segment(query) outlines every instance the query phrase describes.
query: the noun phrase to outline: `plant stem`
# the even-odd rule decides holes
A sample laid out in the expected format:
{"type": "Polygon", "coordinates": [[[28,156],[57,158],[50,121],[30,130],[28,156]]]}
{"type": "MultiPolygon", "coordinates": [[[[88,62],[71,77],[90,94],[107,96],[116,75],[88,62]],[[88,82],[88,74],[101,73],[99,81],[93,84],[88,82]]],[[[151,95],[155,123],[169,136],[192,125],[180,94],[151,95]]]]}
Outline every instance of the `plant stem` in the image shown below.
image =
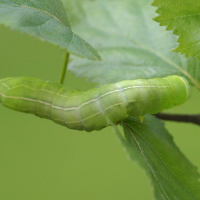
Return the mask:
{"type": "Polygon", "coordinates": [[[184,115],[178,114],[170,114],[160,113],[156,113],[158,114],[153,114],[158,118],[164,120],[174,121],[179,122],[184,122],[193,123],[197,125],[200,125],[200,114],[190,115],[184,114],[186,115],[182,114],[184,115]]]}
{"type": "Polygon", "coordinates": [[[64,82],[65,77],[67,69],[69,58],[70,54],[67,52],[65,52],[65,58],[62,70],[59,82],[61,84],[65,83],[64,82]]]}

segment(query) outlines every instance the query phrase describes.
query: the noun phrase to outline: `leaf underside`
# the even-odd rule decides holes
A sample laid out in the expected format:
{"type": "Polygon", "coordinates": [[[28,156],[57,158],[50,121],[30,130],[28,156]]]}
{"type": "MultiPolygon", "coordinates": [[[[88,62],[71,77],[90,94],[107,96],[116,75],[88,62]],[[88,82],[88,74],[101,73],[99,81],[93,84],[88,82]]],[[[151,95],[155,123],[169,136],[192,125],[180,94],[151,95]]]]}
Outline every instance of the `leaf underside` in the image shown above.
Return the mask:
{"type": "Polygon", "coordinates": [[[65,10],[60,0],[42,0],[44,1],[36,0],[0,0],[0,23],[13,29],[14,30],[18,30],[24,33],[26,33],[38,38],[44,41],[46,41],[58,46],[75,55],[93,60],[99,60],[101,59],[97,51],[86,42],[73,32],[71,30],[70,23],[65,10]]]}
{"type": "Polygon", "coordinates": [[[197,62],[195,58],[185,58],[185,56],[179,54],[171,51],[177,45],[176,41],[177,37],[164,29],[164,27],[160,27],[152,18],[156,16],[155,7],[151,6],[152,0],[123,0],[125,1],[117,0],[97,0],[93,1],[89,0],[81,1],[83,0],[62,0],[71,19],[73,29],[91,43],[98,51],[101,55],[103,60],[102,62],[92,62],[73,57],[69,67],[69,69],[79,76],[88,78],[88,80],[94,82],[102,84],[112,83],[127,79],[149,78],[162,77],[175,74],[184,76],[197,87],[200,88],[199,82],[200,78],[199,62],[197,62]]]}

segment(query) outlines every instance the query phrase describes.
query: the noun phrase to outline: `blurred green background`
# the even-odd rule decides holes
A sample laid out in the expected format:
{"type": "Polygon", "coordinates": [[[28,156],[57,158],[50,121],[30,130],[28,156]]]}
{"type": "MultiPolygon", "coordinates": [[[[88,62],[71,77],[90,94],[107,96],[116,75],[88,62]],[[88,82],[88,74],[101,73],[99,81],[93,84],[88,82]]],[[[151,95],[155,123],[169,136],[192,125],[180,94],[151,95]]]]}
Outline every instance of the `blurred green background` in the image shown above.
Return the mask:
{"type": "MultiPolygon", "coordinates": [[[[109,127],[101,131],[88,133],[71,130],[57,124],[51,121],[11,110],[0,105],[0,200],[7,200],[101,200],[153,200],[153,195],[149,180],[144,172],[134,163],[130,161],[126,153],[117,138],[109,127]]],[[[26,76],[55,81],[59,78],[63,62],[64,52],[57,47],[20,33],[12,31],[0,25],[0,78],[15,76],[26,76]]],[[[176,143],[185,155],[199,168],[200,164],[199,154],[200,150],[200,127],[194,125],[169,122],[165,124],[173,136],[176,143]]],[[[187,113],[196,113],[200,111],[200,94],[194,88],[192,98],[182,106],[168,112],[187,113]]],[[[67,78],[64,84],[78,89],[85,90],[96,86],[95,84],[89,83],[84,79],[80,79],[71,73],[67,71],[67,78]]]]}

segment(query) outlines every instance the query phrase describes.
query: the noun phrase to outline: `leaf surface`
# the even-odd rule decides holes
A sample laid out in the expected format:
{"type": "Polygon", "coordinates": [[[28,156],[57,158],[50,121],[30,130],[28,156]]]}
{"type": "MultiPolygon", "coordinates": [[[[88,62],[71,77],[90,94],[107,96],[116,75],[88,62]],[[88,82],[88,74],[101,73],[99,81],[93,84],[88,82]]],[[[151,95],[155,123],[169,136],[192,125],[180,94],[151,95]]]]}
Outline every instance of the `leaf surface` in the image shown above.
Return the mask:
{"type": "Polygon", "coordinates": [[[200,20],[199,22],[200,16],[200,1],[188,0],[178,0],[174,1],[168,0],[154,0],[153,5],[159,8],[155,11],[160,15],[153,19],[155,19],[155,21],[159,22],[161,26],[166,26],[168,31],[169,30],[173,30],[173,33],[179,36],[178,40],[179,44],[177,48],[174,49],[174,51],[179,52],[183,54],[187,57],[192,56],[196,56],[199,61],[200,59],[200,20]]]}
{"type": "Polygon", "coordinates": [[[27,33],[31,35],[39,38],[44,41],[47,41],[60,47],[75,55],[93,60],[100,60],[100,56],[95,49],[77,35],[71,31],[70,23],[65,10],[60,0],[13,0],[0,0],[0,23],[6,25],[14,30],[18,30],[24,33],[27,33]]]}
{"type": "Polygon", "coordinates": [[[157,200],[200,200],[200,184],[198,180],[200,176],[196,169],[190,162],[180,151],[175,144],[172,137],[165,128],[162,122],[154,117],[150,115],[146,115],[142,124],[137,118],[130,117],[123,121],[122,124],[124,131],[125,135],[125,139],[118,133],[119,137],[133,161],[137,161],[139,165],[143,167],[150,177],[152,183],[154,187],[155,195],[157,200]]]}

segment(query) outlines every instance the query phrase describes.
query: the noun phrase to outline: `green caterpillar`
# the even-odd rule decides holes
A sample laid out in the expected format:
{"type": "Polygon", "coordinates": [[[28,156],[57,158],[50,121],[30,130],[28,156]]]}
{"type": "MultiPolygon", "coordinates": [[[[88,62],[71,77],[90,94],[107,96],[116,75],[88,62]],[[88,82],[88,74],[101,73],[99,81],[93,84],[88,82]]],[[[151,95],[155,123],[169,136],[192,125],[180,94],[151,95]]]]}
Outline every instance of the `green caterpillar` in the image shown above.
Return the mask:
{"type": "Polygon", "coordinates": [[[118,83],[105,85],[101,87],[84,92],[75,90],[67,90],[63,85],[53,82],[31,78],[23,77],[0,79],[0,102],[5,106],[18,111],[35,114],[40,117],[50,119],[57,123],[72,129],[90,131],[99,130],[109,125],[109,120],[115,123],[117,123],[126,118],[130,115],[135,116],[142,116],[147,113],[154,114],[163,110],[164,109],[168,109],[183,103],[190,97],[190,86],[185,78],[177,76],[170,76],[163,78],[130,80],[126,80],[118,83]]]}

